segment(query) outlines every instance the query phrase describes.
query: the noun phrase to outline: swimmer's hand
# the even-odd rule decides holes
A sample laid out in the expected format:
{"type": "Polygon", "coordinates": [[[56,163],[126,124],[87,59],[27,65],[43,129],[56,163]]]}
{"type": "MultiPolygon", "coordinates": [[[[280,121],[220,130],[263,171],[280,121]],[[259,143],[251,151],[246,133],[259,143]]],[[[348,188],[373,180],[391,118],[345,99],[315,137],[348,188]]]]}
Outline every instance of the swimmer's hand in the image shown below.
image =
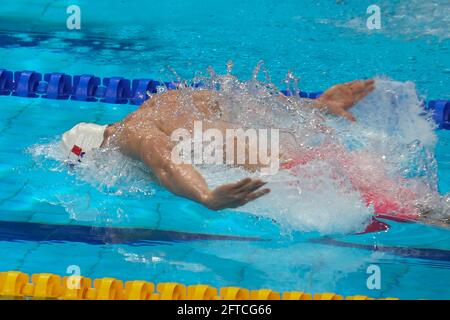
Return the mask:
{"type": "Polygon", "coordinates": [[[335,85],[327,90],[317,99],[315,101],[318,107],[331,114],[332,114],[344,117],[351,121],[356,121],[355,117],[351,113],[347,111],[349,109],[368,94],[374,89],[374,79],[368,80],[358,80],[342,84],[335,85]]]}
{"type": "Polygon", "coordinates": [[[270,189],[260,189],[267,183],[258,179],[245,178],[243,180],[233,183],[223,185],[216,188],[209,193],[203,203],[209,208],[213,210],[219,210],[227,208],[236,208],[256,199],[270,192],[270,189]]]}

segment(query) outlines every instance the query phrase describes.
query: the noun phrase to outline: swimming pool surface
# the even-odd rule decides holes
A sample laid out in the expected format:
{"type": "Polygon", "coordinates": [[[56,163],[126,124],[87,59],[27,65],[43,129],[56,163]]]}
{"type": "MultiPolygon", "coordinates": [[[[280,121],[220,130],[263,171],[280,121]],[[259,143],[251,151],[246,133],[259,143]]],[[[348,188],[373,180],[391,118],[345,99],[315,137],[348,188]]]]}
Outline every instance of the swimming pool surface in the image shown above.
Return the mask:
{"type": "MultiPolygon", "coordinates": [[[[0,96],[0,271],[17,270],[29,273],[48,272],[65,275],[68,266],[77,265],[86,277],[114,277],[124,280],[174,281],[186,284],[204,283],[219,287],[231,285],[255,289],[267,287],[279,291],[297,290],[315,292],[332,291],[344,295],[362,294],[374,297],[424,298],[450,298],[450,233],[448,229],[415,223],[390,222],[390,231],[360,235],[323,236],[318,233],[293,233],[286,236],[272,220],[233,211],[213,212],[155,186],[150,195],[143,192],[101,192],[66,171],[57,170],[57,164],[51,159],[35,159],[29,147],[54,141],[64,131],[79,122],[110,123],[121,119],[137,106],[0,96]],[[367,268],[373,264],[381,267],[381,289],[370,290],[367,286],[367,268]]],[[[335,83],[380,75],[403,81],[410,80],[416,83],[419,94],[428,99],[450,99],[450,33],[449,29],[450,5],[447,1],[379,1],[384,25],[380,31],[369,32],[365,27],[367,1],[321,1],[317,3],[302,1],[181,1],[133,1],[121,2],[85,1],[9,1],[0,8],[0,68],[76,74],[90,73],[99,76],[149,77],[159,80],[175,80],[167,65],[187,80],[210,66],[224,74],[228,59],[234,60],[233,73],[241,78],[250,78],[254,65],[263,59],[274,83],[281,84],[288,69],[299,75],[302,91],[322,90],[335,83]],[[75,2],[82,9],[82,28],[78,32],[65,29],[66,7],[75,2]]],[[[440,193],[450,192],[450,131],[436,131],[439,139],[436,151],[440,193]]]]}

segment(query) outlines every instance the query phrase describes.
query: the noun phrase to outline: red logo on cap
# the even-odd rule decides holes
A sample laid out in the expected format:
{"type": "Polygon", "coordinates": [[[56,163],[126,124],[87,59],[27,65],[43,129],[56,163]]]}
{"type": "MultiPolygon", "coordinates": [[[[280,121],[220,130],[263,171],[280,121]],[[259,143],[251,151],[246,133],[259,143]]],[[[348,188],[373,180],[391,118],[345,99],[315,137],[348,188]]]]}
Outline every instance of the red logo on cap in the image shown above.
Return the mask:
{"type": "Polygon", "coordinates": [[[73,153],[78,156],[80,156],[82,152],[82,149],[76,145],[74,145],[71,151],[73,153]]]}

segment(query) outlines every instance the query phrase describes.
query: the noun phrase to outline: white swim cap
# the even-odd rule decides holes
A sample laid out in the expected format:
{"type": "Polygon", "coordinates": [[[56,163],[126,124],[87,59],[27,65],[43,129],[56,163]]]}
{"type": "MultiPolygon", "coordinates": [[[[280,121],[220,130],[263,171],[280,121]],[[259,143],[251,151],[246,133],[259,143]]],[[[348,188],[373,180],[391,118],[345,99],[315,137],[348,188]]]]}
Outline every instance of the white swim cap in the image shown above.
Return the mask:
{"type": "Polygon", "coordinates": [[[72,153],[74,153],[78,156],[81,156],[85,152],[89,151],[95,148],[99,148],[103,141],[104,137],[104,132],[107,126],[108,125],[103,125],[103,126],[92,123],[85,123],[83,122],[78,124],[68,131],[63,134],[61,144],[61,148],[68,156],[72,153]]]}

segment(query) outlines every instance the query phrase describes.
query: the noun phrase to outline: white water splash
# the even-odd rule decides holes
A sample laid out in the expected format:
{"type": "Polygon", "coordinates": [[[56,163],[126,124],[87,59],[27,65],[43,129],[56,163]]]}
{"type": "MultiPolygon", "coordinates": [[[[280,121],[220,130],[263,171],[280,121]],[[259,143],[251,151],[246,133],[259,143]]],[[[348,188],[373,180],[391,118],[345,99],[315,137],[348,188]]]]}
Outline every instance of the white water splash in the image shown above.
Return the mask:
{"type": "MultiPolygon", "coordinates": [[[[206,88],[217,89],[223,106],[227,111],[226,120],[246,127],[265,128],[280,128],[289,138],[292,147],[300,154],[327,141],[333,145],[340,145],[346,151],[332,159],[314,160],[303,166],[300,172],[284,170],[275,175],[266,177],[271,193],[238,209],[257,216],[269,218],[282,226],[283,230],[318,231],[324,234],[362,231],[373,213],[373,207],[366,205],[359,190],[354,188],[354,179],[361,185],[367,180],[373,185],[379,185],[379,193],[395,192],[394,187],[384,183],[384,178],[392,179],[402,187],[418,191],[427,196],[425,204],[428,208],[439,207],[435,203],[441,203],[436,191],[436,165],[433,152],[436,141],[433,124],[423,112],[413,84],[377,79],[375,91],[359,103],[353,110],[358,120],[357,124],[351,124],[345,120],[326,116],[305,106],[306,102],[296,98],[286,100],[278,98],[279,90],[271,83],[263,83],[256,80],[257,74],[251,81],[243,82],[232,76],[230,69],[225,77],[218,76],[213,72],[210,78],[194,79],[205,83],[206,88]],[[351,154],[355,169],[350,165],[342,167],[342,161],[346,161],[347,154],[351,154]]],[[[122,155],[116,150],[98,150],[87,155],[81,164],[70,170],[62,159],[58,143],[33,146],[30,151],[37,163],[43,166],[46,160],[53,159],[59,161],[51,166],[51,170],[76,174],[77,179],[91,185],[106,196],[119,196],[151,198],[155,191],[148,169],[143,165],[122,155]]],[[[231,168],[224,166],[198,166],[211,187],[238,180],[244,177],[258,175],[239,168],[231,168]]],[[[98,200],[99,205],[108,207],[108,198],[98,200]]],[[[185,87],[183,95],[188,98],[191,89],[185,87]]],[[[117,206],[126,216],[128,208],[117,206]]]]}

